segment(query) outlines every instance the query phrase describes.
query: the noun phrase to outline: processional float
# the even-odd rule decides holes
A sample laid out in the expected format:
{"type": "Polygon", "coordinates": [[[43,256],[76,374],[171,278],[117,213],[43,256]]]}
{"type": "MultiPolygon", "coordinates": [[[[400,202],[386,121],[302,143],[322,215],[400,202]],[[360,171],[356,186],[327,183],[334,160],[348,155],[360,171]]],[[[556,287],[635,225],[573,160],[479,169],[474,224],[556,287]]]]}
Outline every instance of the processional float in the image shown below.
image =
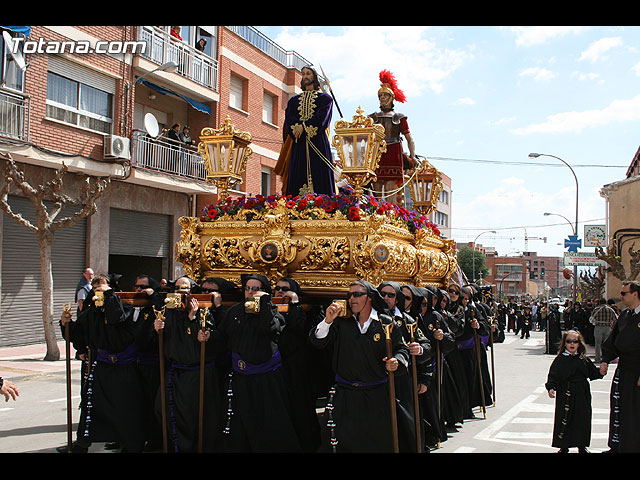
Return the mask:
{"type": "Polygon", "coordinates": [[[415,211],[365,194],[365,186],[374,179],[380,156],[385,151],[384,128],[358,110],[351,123],[342,119],[335,123],[333,142],[338,157],[335,163],[354,190],[348,194],[324,195],[310,194],[302,196],[260,195],[233,199],[228,192],[231,185],[241,182],[251,150],[251,134],[235,130],[228,116],[218,129],[207,127],[202,130],[198,149],[204,159],[208,174],[206,180],[218,187],[218,202],[204,208],[199,217],[180,216],[181,234],[175,247],[176,260],[182,264],[185,274],[196,281],[212,276],[223,278],[239,285],[241,274],[252,273],[264,275],[273,283],[286,276],[298,282],[307,301],[320,301],[346,294],[352,281],[363,278],[376,286],[385,279],[422,286],[446,286],[457,265],[454,240],[441,239],[439,230],[427,217],[434,207],[442,187],[440,172],[425,160],[406,173],[415,211]]]}

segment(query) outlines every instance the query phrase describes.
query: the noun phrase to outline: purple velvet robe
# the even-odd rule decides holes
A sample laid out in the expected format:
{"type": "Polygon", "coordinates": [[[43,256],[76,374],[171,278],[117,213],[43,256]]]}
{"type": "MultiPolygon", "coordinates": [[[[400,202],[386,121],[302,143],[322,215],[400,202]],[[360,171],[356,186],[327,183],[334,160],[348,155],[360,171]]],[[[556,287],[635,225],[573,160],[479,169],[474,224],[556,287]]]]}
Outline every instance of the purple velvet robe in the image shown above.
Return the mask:
{"type": "Polygon", "coordinates": [[[289,159],[287,185],[283,186],[284,194],[296,196],[309,193],[324,194],[335,194],[336,190],[333,170],[327,163],[333,165],[333,160],[328,135],[332,114],[333,100],[331,96],[320,91],[305,92],[290,99],[285,112],[285,120],[283,130],[284,141],[289,136],[292,141],[291,154],[289,159]],[[296,142],[291,126],[296,124],[302,124],[306,127],[296,142]],[[308,171],[310,171],[312,185],[309,186],[308,171]]]}

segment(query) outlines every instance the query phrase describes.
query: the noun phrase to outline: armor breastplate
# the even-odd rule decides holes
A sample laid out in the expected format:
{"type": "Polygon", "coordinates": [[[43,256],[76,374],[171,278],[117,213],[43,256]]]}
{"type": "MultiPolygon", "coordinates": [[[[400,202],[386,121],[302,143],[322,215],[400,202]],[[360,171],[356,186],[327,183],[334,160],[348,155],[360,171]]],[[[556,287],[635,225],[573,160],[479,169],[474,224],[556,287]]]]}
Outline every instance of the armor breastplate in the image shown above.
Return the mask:
{"type": "Polygon", "coordinates": [[[385,140],[387,144],[401,143],[402,141],[401,137],[400,122],[405,115],[393,112],[377,112],[370,115],[375,121],[375,122],[383,125],[385,129],[385,140]]]}

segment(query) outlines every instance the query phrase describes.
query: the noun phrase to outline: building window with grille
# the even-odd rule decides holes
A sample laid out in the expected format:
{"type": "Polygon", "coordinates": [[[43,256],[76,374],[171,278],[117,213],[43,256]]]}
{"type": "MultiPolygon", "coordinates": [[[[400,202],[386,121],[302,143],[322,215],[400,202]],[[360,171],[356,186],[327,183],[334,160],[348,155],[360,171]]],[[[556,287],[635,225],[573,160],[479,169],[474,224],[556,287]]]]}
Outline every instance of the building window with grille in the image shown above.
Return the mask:
{"type": "Polygon", "coordinates": [[[261,170],[261,194],[265,196],[271,195],[271,169],[263,166],[261,170]]]}
{"type": "Polygon", "coordinates": [[[231,75],[230,80],[230,88],[229,105],[230,107],[239,110],[244,111],[246,110],[245,103],[245,80],[242,78],[235,75],[231,75]]]}
{"type": "Polygon", "coordinates": [[[277,120],[275,110],[276,101],[276,97],[267,92],[264,92],[263,99],[263,107],[262,118],[263,122],[273,125],[277,124],[277,120]]]}
{"type": "Polygon", "coordinates": [[[47,78],[46,116],[51,119],[88,129],[108,134],[112,132],[113,118],[113,95],[93,87],[48,71],[47,78]]]}

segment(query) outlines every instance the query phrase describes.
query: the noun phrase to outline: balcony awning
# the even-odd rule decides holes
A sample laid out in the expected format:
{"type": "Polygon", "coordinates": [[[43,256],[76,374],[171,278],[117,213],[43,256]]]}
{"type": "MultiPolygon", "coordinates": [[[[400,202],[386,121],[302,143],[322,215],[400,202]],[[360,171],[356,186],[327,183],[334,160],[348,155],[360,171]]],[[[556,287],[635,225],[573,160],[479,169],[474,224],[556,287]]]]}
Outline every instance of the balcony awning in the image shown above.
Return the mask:
{"type": "Polygon", "coordinates": [[[199,111],[207,114],[211,114],[211,108],[204,104],[186,96],[162,86],[155,84],[144,79],[142,79],[138,82],[157,92],[164,95],[173,95],[178,97],[182,99],[188,103],[194,108],[199,111]]]}
{"type": "Polygon", "coordinates": [[[30,36],[31,28],[30,26],[1,26],[1,28],[7,29],[13,31],[13,32],[23,34],[28,37],[30,36]]]}

